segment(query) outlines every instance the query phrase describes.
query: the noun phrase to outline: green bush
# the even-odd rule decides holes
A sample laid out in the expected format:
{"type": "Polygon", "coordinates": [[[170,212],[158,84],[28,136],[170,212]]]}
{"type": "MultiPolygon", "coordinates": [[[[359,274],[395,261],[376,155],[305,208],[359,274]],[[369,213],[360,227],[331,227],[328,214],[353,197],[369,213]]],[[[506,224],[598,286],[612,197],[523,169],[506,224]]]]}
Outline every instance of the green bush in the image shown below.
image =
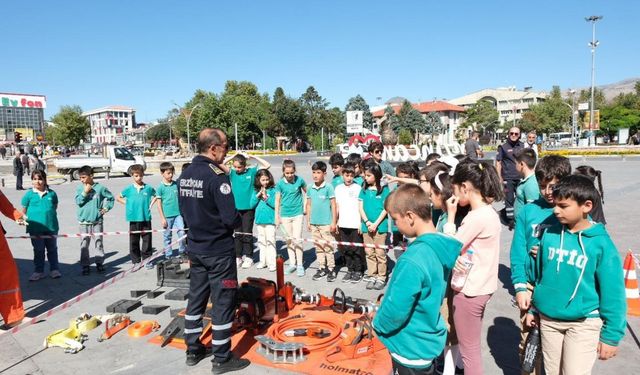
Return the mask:
{"type": "Polygon", "coordinates": [[[410,144],[412,144],[413,140],[413,139],[412,135],[410,131],[406,129],[401,129],[399,132],[398,136],[399,144],[405,145],[410,144]]]}

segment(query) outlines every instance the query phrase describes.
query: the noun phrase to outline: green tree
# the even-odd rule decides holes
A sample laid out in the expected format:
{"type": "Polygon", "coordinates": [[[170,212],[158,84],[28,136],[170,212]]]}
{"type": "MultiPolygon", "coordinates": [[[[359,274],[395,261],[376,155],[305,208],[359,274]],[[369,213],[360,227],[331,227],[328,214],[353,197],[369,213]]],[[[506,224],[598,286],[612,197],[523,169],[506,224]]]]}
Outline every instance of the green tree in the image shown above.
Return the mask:
{"type": "Polygon", "coordinates": [[[262,139],[261,123],[267,116],[258,109],[265,108],[264,100],[268,102],[268,96],[260,94],[256,85],[250,82],[244,81],[227,81],[225,85],[225,91],[220,95],[219,102],[219,112],[216,120],[216,124],[225,131],[228,137],[230,145],[235,144],[235,125],[237,125],[238,133],[238,143],[240,148],[251,141],[252,137],[262,139]]]}
{"type": "Polygon", "coordinates": [[[161,122],[156,125],[151,127],[146,131],[145,136],[147,142],[155,142],[160,141],[167,142],[169,138],[169,123],[164,119],[162,120],[165,122],[161,122]]]}
{"type": "Polygon", "coordinates": [[[172,131],[178,136],[186,140],[187,128],[187,119],[190,115],[189,122],[189,126],[191,141],[195,142],[199,133],[202,129],[220,125],[218,119],[220,111],[219,100],[217,96],[213,93],[198,89],[194,94],[192,98],[182,106],[182,110],[178,111],[177,108],[173,108],[170,116],[173,120],[172,125],[172,131]],[[192,109],[197,106],[195,110],[192,109]]]}
{"type": "Polygon", "coordinates": [[[562,98],[559,86],[554,86],[550,94],[544,102],[529,106],[529,111],[524,114],[520,125],[524,131],[534,130],[540,134],[557,132],[570,129],[572,120],[571,106],[562,98]]]}
{"type": "Polygon", "coordinates": [[[431,135],[432,139],[443,133],[445,127],[440,117],[437,112],[428,112],[425,118],[425,132],[431,135]]]}
{"type": "Polygon", "coordinates": [[[279,133],[283,134],[293,139],[296,138],[304,138],[305,134],[305,114],[300,101],[294,99],[285,95],[284,91],[278,87],[275,92],[271,108],[274,116],[274,125],[283,132],[279,133]]]}
{"type": "Polygon", "coordinates": [[[630,108],[626,108],[621,105],[605,105],[600,110],[600,134],[606,134],[612,137],[616,135],[619,129],[627,128],[631,129],[631,134],[633,134],[636,130],[640,128],[640,109],[630,108]]]}
{"type": "Polygon", "coordinates": [[[407,129],[402,129],[399,131],[398,138],[398,143],[401,144],[407,145],[412,143],[413,139],[411,132],[407,129]]]}
{"type": "Polygon", "coordinates": [[[61,106],[59,112],[52,117],[51,120],[55,125],[54,127],[50,127],[47,136],[51,136],[51,141],[55,141],[55,144],[63,145],[67,147],[78,146],[82,141],[87,140],[90,134],[90,125],[88,119],[82,115],[82,110],[80,106],[76,105],[70,106],[61,106]]]}
{"type": "Polygon", "coordinates": [[[467,109],[464,123],[472,126],[474,130],[483,132],[488,131],[492,132],[495,131],[499,123],[499,115],[493,103],[487,100],[479,100],[467,109]]]}
{"type": "Polygon", "coordinates": [[[299,99],[305,114],[305,133],[308,134],[314,132],[322,126],[323,117],[325,117],[328,103],[317,91],[313,86],[309,86],[305,92],[299,99]]]}
{"type": "MultiPolygon", "coordinates": [[[[594,109],[598,109],[606,104],[606,99],[604,94],[602,90],[595,87],[594,90],[594,109]]],[[[590,106],[591,91],[590,88],[581,90],[578,96],[578,102],[581,103],[588,102],[590,106]]]]}
{"type": "Polygon", "coordinates": [[[412,108],[406,115],[404,118],[404,124],[403,128],[410,130],[413,136],[416,143],[417,144],[419,134],[426,132],[426,122],[424,118],[420,112],[412,108]]]}
{"type": "Polygon", "coordinates": [[[373,124],[373,117],[369,106],[363,97],[358,94],[354,97],[350,98],[345,108],[345,112],[350,111],[363,111],[363,126],[366,128],[371,129],[373,124]]]}

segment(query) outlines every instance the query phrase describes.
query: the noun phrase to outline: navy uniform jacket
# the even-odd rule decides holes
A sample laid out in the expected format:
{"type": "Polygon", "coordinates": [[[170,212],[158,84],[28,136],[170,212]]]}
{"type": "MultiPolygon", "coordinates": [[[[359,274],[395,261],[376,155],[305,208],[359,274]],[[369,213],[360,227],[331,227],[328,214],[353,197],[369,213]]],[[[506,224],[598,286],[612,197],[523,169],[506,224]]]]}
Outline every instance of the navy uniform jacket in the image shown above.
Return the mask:
{"type": "Polygon", "coordinates": [[[187,252],[195,254],[230,256],[235,256],[233,232],[235,227],[240,224],[240,217],[235,207],[235,203],[228,176],[210,159],[201,155],[193,158],[192,163],[186,170],[182,172],[177,182],[179,191],[179,208],[188,230],[188,237],[187,252]]]}
{"type": "Polygon", "coordinates": [[[523,148],[522,144],[519,140],[515,143],[511,143],[508,139],[504,144],[498,146],[496,158],[497,161],[502,163],[502,180],[520,180],[521,177],[517,171],[516,166],[515,154],[518,150],[523,148]]]}

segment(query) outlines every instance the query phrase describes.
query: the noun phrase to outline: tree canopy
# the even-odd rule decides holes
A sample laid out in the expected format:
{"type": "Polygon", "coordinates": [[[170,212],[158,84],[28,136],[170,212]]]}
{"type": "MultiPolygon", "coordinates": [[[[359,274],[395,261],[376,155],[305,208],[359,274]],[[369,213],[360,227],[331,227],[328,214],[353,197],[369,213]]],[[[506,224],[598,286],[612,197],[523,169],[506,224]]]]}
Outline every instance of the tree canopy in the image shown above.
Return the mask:
{"type": "Polygon", "coordinates": [[[50,142],[68,147],[77,146],[83,141],[88,139],[90,134],[90,125],[88,119],[82,115],[82,110],[80,106],[76,105],[70,105],[66,106],[61,106],[59,112],[54,115],[50,120],[56,125],[46,128],[46,137],[50,142]]]}

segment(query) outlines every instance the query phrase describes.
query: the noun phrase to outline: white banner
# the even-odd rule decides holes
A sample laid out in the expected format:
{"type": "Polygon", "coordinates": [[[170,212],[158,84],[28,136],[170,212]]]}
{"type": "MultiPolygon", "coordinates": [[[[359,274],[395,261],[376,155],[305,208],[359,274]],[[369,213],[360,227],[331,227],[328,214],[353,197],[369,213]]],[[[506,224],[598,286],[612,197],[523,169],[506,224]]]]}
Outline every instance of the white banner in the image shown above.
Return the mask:
{"type": "Polygon", "coordinates": [[[363,111],[346,111],[347,122],[346,120],[347,126],[347,133],[359,133],[363,132],[363,111]]]}
{"type": "Polygon", "coordinates": [[[579,103],[578,106],[578,110],[581,111],[585,111],[589,110],[589,103],[587,102],[583,103],[579,103]]]}
{"type": "Polygon", "coordinates": [[[6,107],[29,108],[46,108],[46,97],[44,96],[27,95],[17,94],[0,93],[0,106],[6,107]]]}

